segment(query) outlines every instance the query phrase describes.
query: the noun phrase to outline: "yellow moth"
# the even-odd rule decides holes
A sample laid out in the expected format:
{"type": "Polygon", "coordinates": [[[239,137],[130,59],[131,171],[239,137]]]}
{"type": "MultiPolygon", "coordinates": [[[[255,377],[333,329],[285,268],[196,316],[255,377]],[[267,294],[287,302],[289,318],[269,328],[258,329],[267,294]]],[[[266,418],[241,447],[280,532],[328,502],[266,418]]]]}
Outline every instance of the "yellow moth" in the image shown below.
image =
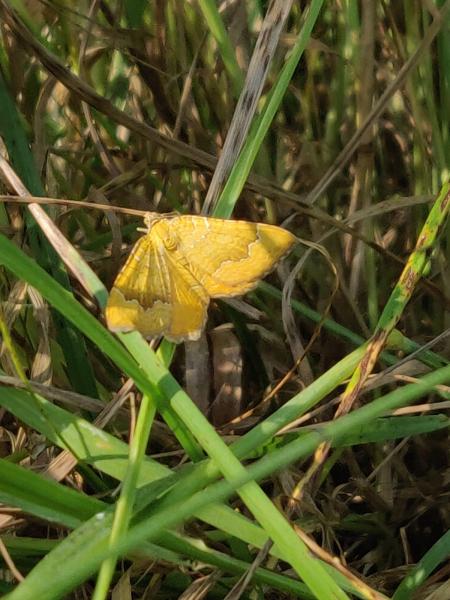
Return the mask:
{"type": "Polygon", "coordinates": [[[222,298],[242,295],[255,287],[260,279],[266,276],[280,259],[290,251],[297,241],[296,237],[285,229],[268,224],[229,220],[198,216],[147,213],[145,217],[147,232],[138,240],[113,284],[106,307],[106,321],[110,330],[122,332],[136,330],[149,339],[161,335],[174,342],[198,339],[205,325],[210,298],[222,298]]]}

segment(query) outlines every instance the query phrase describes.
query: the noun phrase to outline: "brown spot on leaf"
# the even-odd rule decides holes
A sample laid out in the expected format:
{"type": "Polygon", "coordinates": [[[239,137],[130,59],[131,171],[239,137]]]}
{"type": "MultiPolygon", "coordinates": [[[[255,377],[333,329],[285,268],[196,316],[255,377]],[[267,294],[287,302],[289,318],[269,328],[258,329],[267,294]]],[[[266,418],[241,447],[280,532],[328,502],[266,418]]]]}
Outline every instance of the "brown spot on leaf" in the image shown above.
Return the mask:
{"type": "Polygon", "coordinates": [[[440,207],[441,211],[443,212],[446,210],[448,203],[450,199],[450,192],[448,192],[444,197],[442,200],[440,207]]]}

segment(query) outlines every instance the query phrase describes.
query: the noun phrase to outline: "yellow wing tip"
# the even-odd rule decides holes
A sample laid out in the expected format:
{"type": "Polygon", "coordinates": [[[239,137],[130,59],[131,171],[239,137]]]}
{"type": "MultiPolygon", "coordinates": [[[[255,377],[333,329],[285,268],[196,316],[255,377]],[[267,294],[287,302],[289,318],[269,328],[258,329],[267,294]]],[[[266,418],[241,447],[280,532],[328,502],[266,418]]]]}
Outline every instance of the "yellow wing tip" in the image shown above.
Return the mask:
{"type": "Polygon", "coordinates": [[[105,310],[105,318],[108,329],[115,333],[128,333],[134,331],[139,331],[144,338],[148,340],[152,340],[163,336],[168,340],[175,343],[180,343],[184,341],[197,341],[200,337],[205,326],[207,315],[206,309],[201,322],[194,330],[181,331],[178,335],[170,332],[172,321],[168,314],[172,305],[157,300],[152,307],[144,309],[136,299],[127,300],[124,294],[116,285],[111,289],[105,310]],[[162,319],[166,319],[166,325],[162,325],[162,319]],[[152,326],[151,330],[149,327],[150,323],[152,326]],[[155,311],[157,316],[154,316],[155,311]]]}

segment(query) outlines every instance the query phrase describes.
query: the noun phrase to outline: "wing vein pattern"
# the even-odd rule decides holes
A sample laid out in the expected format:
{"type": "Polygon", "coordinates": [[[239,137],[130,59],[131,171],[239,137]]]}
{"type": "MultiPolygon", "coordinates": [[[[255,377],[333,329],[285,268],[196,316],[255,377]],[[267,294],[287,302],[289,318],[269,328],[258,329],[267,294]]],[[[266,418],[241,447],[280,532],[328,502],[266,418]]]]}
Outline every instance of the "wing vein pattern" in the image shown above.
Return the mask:
{"type": "Polygon", "coordinates": [[[192,340],[198,339],[205,324],[209,299],[241,295],[254,288],[259,280],[269,273],[280,259],[290,251],[297,240],[293,234],[281,228],[265,224],[217,219],[198,216],[164,216],[150,213],[146,219],[149,229],[148,233],[138,240],[115,281],[109,297],[105,313],[108,326],[112,331],[124,331],[137,330],[149,338],[162,335],[173,341],[192,340]]]}

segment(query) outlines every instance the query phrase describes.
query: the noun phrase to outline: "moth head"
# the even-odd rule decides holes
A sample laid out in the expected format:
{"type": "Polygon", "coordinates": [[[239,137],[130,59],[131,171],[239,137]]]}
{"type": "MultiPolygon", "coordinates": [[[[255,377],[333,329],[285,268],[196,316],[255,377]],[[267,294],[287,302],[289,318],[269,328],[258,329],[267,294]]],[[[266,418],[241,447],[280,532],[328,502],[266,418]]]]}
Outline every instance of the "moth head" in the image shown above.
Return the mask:
{"type": "Polygon", "coordinates": [[[138,228],[138,232],[139,231],[149,232],[154,224],[159,220],[161,220],[165,216],[155,212],[147,212],[144,217],[144,221],[146,228],[144,229],[138,228]]]}

